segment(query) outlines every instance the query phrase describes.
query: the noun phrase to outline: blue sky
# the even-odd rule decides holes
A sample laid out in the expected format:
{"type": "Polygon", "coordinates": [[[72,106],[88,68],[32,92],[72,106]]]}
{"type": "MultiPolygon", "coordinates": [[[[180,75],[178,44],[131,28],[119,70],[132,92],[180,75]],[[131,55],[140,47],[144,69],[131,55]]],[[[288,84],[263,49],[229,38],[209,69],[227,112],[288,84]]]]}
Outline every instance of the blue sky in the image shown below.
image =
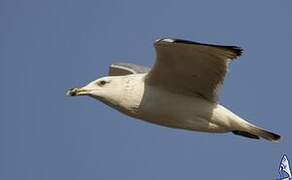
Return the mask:
{"type": "Polygon", "coordinates": [[[285,152],[292,160],[292,133],[291,106],[292,98],[291,71],[292,63],[290,55],[292,38],[291,11],[292,2],[287,0],[279,1],[234,1],[228,0],[216,1],[204,0],[198,1],[188,0],[177,1],[93,0],[78,1],[74,0],[0,0],[0,80],[1,84],[0,105],[0,179],[11,180],[28,180],[131,179],[135,180],[162,179],[174,180],[179,179],[275,179],[278,175],[278,167],[281,157],[285,152]],[[283,138],[279,143],[251,140],[230,134],[218,135],[190,132],[166,128],[147,123],[127,117],[92,99],[84,97],[69,98],[64,95],[68,88],[84,85],[97,77],[106,75],[109,65],[114,62],[130,62],[139,64],[150,65],[154,63],[153,40],[163,37],[173,37],[209,43],[241,46],[245,51],[239,60],[233,62],[221,93],[221,103],[252,123],[281,134],[283,138]]]}

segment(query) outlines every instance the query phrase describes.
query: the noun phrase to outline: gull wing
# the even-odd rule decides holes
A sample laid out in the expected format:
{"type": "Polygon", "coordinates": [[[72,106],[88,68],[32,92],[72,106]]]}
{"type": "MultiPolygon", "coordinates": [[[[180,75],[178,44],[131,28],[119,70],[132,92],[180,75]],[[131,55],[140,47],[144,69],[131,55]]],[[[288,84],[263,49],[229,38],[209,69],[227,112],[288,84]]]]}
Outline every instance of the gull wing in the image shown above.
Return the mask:
{"type": "Polygon", "coordinates": [[[216,102],[218,98],[217,91],[223,82],[228,69],[228,64],[231,59],[234,59],[241,55],[242,49],[235,46],[226,46],[206,44],[177,39],[159,39],[154,44],[156,52],[156,62],[154,66],[148,74],[146,78],[146,82],[151,85],[153,85],[178,93],[194,96],[200,96],[212,102],[216,102]]]}
{"type": "Polygon", "coordinates": [[[150,68],[148,67],[127,63],[113,63],[115,64],[111,64],[109,70],[109,76],[120,76],[124,75],[135,74],[146,73],[150,71],[150,68]]]}

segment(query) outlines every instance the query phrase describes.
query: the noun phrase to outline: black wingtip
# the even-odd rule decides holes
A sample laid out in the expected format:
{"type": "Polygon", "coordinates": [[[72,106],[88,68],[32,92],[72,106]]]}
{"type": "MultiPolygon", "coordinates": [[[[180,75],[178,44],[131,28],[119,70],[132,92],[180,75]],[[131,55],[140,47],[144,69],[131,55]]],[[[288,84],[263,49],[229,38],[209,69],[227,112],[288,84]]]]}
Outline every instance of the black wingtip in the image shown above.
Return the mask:
{"type": "Polygon", "coordinates": [[[227,48],[229,50],[233,51],[236,55],[237,57],[242,55],[243,51],[244,50],[240,47],[236,46],[226,46],[223,48],[227,48]]]}
{"type": "Polygon", "coordinates": [[[232,58],[235,58],[241,56],[243,52],[243,49],[241,47],[235,46],[229,46],[221,45],[211,44],[203,43],[192,41],[180,39],[170,38],[162,38],[157,40],[156,39],[155,43],[165,42],[166,43],[172,43],[187,44],[200,45],[213,47],[228,50],[226,51],[230,51],[236,55],[232,58]]]}
{"type": "Polygon", "coordinates": [[[233,134],[245,137],[253,139],[260,139],[260,137],[258,136],[245,131],[241,131],[236,130],[232,131],[233,134]]]}
{"type": "Polygon", "coordinates": [[[281,139],[281,136],[277,134],[270,132],[266,130],[255,127],[250,127],[252,131],[251,132],[236,130],[232,131],[233,134],[242,136],[254,139],[257,139],[262,138],[270,141],[277,142],[281,139]]]}
{"type": "Polygon", "coordinates": [[[280,140],[281,140],[281,136],[277,134],[273,133],[273,141],[277,141],[276,142],[280,140]]]}
{"type": "Polygon", "coordinates": [[[262,132],[263,138],[264,138],[271,141],[278,142],[281,138],[281,136],[275,133],[271,132],[270,132],[266,130],[261,129],[261,134],[262,132]]]}

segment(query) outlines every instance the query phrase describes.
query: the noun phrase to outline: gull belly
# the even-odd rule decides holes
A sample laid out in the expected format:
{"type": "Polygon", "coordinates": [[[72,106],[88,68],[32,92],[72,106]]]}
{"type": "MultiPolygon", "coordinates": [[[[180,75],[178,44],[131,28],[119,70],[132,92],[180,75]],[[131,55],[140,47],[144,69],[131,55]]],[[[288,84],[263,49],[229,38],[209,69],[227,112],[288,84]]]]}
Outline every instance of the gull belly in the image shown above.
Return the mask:
{"type": "Polygon", "coordinates": [[[122,100],[118,107],[115,108],[128,115],[148,122],[168,127],[205,132],[226,132],[230,130],[230,126],[235,123],[230,122],[234,119],[239,119],[237,116],[222,106],[218,104],[210,102],[200,97],[188,96],[171,92],[161,88],[145,84],[144,79],[144,75],[129,75],[128,79],[123,91],[121,91],[122,100]]]}

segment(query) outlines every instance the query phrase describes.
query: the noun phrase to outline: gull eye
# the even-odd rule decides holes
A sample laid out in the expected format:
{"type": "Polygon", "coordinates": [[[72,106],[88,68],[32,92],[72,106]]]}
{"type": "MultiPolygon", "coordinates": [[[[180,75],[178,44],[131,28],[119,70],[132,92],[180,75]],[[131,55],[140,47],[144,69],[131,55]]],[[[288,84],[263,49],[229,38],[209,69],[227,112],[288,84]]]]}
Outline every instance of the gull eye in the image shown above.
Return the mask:
{"type": "Polygon", "coordinates": [[[107,82],[104,80],[102,80],[98,82],[99,87],[100,86],[104,86],[107,82]]]}

